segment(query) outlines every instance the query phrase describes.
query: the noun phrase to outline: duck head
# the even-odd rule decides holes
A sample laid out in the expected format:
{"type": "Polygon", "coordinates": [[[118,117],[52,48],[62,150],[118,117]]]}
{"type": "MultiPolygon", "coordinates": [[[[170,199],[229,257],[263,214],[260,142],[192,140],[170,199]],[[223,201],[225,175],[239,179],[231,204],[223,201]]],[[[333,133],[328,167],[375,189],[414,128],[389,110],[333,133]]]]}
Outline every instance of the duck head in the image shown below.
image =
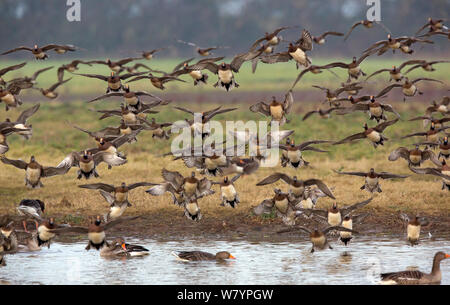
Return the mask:
{"type": "Polygon", "coordinates": [[[235,259],[235,257],[228,252],[226,251],[221,251],[216,254],[216,258],[221,259],[235,259]]]}
{"type": "Polygon", "coordinates": [[[34,156],[31,156],[30,159],[30,163],[35,162],[36,162],[36,160],[34,156]]]}
{"type": "Polygon", "coordinates": [[[448,143],[448,138],[446,135],[443,140],[444,145],[447,145],[448,143]]]}
{"type": "Polygon", "coordinates": [[[83,153],[83,156],[82,156],[84,160],[87,160],[89,157],[87,150],[86,149],[83,153]]]}
{"type": "Polygon", "coordinates": [[[370,97],[370,102],[374,103],[375,101],[375,99],[373,95],[371,96],[370,97]]]}
{"type": "Polygon", "coordinates": [[[102,216],[98,215],[96,217],[95,223],[94,221],[95,225],[99,226],[101,223],[101,217],[102,216]]]}
{"type": "Polygon", "coordinates": [[[355,63],[356,63],[357,59],[356,61],[356,57],[353,57],[352,62],[355,63]]]}
{"type": "Polygon", "coordinates": [[[228,180],[228,176],[225,176],[224,178],[224,182],[227,183],[229,179],[228,180]]]}
{"type": "Polygon", "coordinates": [[[367,130],[368,130],[368,126],[366,122],[364,125],[364,129],[367,130]]]}
{"type": "Polygon", "coordinates": [[[332,206],[332,210],[335,211],[337,210],[337,202],[334,202],[332,206]]]}
{"type": "Polygon", "coordinates": [[[439,261],[439,262],[445,259],[450,258],[450,254],[447,254],[443,252],[439,252],[435,254],[434,261],[439,261]]]}

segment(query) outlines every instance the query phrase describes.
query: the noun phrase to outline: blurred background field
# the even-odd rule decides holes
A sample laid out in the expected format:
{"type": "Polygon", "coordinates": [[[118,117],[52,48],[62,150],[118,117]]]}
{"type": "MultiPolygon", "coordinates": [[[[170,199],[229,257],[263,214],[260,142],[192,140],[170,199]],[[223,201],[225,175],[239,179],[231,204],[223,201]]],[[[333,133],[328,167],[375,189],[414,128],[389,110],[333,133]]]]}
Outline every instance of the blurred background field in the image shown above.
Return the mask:
{"type": "MultiPolygon", "coordinates": [[[[237,82],[242,85],[233,93],[262,91],[270,95],[270,91],[286,91],[290,88],[301,69],[297,69],[292,62],[272,64],[259,63],[255,75],[251,70],[251,63],[246,62],[235,76],[237,82]]],[[[58,67],[69,62],[77,57],[71,54],[63,59],[51,59],[44,62],[35,61],[31,56],[25,57],[21,60],[0,60],[0,66],[5,67],[27,61],[27,64],[21,70],[13,71],[8,74],[9,79],[26,75],[31,75],[38,70],[48,67],[55,67],[39,75],[37,87],[47,88],[58,81],[56,73],[58,67]]],[[[219,91],[211,85],[217,81],[217,77],[206,71],[210,76],[207,86],[194,86],[191,77],[187,75],[180,77],[187,82],[171,82],[165,85],[167,89],[162,91],[153,87],[148,80],[141,80],[136,82],[128,83],[133,90],[142,90],[159,95],[176,92],[187,93],[194,93],[213,92],[219,95],[225,95],[226,92],[219,91]]],[[[107,85],[103,81],[74,75],[65,71],[64,78],[74,77],[65,86],[61,86],[57,91],[62,93],[61,100],[72,100],[76,97],[93,98],[105,92],[107,85]]],[[[310,86],[318,85],[332,89],[338,88],[347,78],[347,71],[339,68],[331,69],[335,74],[325,70],[319,74],[306,73],[293,91],[320,91],[310,86]]],[[[443,60],[449,59],[445,56],[430,59],[426,55],[410,57],[399,55],[394,58],[372,57],[367,59],[361,64],[361,68],[368,75],[382,68],[389,68],[394,65],[399,66],[402,62],[412,59],[443,60]]],[[[435,78],[445,82],[450,79],[449,64],[442,63],[434,66],[436,70],[432,73],[424,72],[420,67],[405,75],[412,80],[421,77],[435,78]]],[[[159,70],[170,73],[176,65],[186,59],[161,59],[157,57],[149,61],[145,60],[135,61],[142,63],[155,70],[159,70]]],[[[375,94],[388,85],[389,74],[385,72],[370,78],[366,84],[367,88],[373,88],[375,94]]],[[[106,65],[95,65],[91,67],[80,64],[77,73],[109,75],[111,71],[106,65]]],[[[315,57],[311,55],[313,65],[324,65],[336,61],[351,62],[351,58],[315,57]]],[[[437,83],[424,83],[432,88],[442,89],[445,87],[437,83]]],[[[24,91],[25,97],[34,92],[30,91],[24,91]]],[[[228,63],[232,58],[228,57],[223,60],[228,63]]],[[[121,59],[112,57],[111,61],[121,59]]],[[[141,67],[140,72],[147,71],[141,67]]],[[[131,66],[136,62],[126,65],[131,66]]],[[[51,58],[57,58],[54,54],[51,58]]],[[[162,75],[155,72],[157,76],[162,75]]]]}

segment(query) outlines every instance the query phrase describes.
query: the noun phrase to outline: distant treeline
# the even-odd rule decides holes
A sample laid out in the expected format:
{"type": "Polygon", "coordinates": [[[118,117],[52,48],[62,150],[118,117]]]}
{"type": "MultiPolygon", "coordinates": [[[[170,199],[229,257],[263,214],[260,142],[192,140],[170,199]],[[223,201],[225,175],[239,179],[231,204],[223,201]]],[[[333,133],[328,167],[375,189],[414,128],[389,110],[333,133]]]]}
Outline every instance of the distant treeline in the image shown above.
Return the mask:
{"type": "MultiPolygon", "coordinates": [[[[177,39],[193,42],[202,47],[221,45],[231,48],[220,50],[219,54],[232,55],[244,51],[259,37],[266,32],[285,25],[299,26],[281,34],[287,40],[297,40],[303,28],[309,29],[314,36],[329,30],[337,31],[345,33],[356,21],[366,18],[367,5],[365,0],[167,0],[81,0],[81,22],[69,22],[65,16],[69,7],[66,0],[0,0],[0,37],[2,37],[1,49],[5,50],[16,46],[53,43],[71,43],[86,50],[76,56],[85,57],[98,57],[106,55],[118,57],[137,56],[139,51],[162,47],[171,47],[160,56],[175,57],[186,57],[194,55],[194,49],[187,45],[176,43],[177,39]]],[[[428,17],[447,18],[450,11],[450,0],[381,0],[381,17],[383,24],[388,27],[394,36],[413,35],[419,27],[423,25],[428,17]]],[[[331,56],[356,56],[373,42],[386,38],[386,33],[382,27],[367,29],[361,27],[354,30],[346,44],[341,37],[328,37],[326,45],[315,47],[314,55],[331,56]]],[[[444,54],[443,45],[449,43],[445,37],[433,37],[437,44],[424,46],[428,52],[437,56],[444,54]]],[[[8,56],[12,58],[26,56],[21,52],[8,56]]]]}

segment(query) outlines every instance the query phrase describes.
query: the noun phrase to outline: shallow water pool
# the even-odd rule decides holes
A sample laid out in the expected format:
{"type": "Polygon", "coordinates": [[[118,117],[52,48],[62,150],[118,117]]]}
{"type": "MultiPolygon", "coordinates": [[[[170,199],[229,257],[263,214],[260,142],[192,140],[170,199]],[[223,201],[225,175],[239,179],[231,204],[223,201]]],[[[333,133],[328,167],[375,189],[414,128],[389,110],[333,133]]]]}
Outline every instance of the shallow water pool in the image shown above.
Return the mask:
{"type": "MultiPolygon", "coordinates": [[[[141,258],[119,259],[107,259],[100,257],[96,250],[85,251],[86,242],[53,243],[50,249],[45,248],[38,252],[19,253],[6,256],[7,266],[0,268],[0,284],[222,284],[226,285],[233,284],[376,284],[379,280],[378,273],[383,272],[398,271],[418,267],[421,271],[430,272],[433,257],[436,251],[450,252],[450,242],[448,237],[423,238],[418,246],[412,247],[406,244],[403,236],[359,236],[354,238],[353,242],[347,247],[332,239],[331,243],[334,248],[310,253],[311,245],[306,239],[273,242],[267,241],[251,241],[240,239],[211,241],[206,239],[140,239],[128,239],[127,242],[143,245],[150,250],[150,255],[141,258]],[[170,252],[182,250],[201,250],[214,253],[222,250],[231,252],[237,259],[224,262],[179,262],[170,252]]],[[[443,275],[442,284],[450,284],[450,259],[441,262],[441,268],[443,275]]]]}

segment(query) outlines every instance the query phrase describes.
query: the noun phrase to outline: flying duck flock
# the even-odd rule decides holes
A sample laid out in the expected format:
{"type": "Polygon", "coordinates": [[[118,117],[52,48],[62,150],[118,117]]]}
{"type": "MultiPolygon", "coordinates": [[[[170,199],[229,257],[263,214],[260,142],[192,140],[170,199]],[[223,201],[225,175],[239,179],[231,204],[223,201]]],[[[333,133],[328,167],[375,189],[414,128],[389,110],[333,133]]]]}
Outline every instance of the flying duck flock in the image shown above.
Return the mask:
{"type": "MultiPolygon", "coordinates": [[[[310,164],[303,157],[302,151],[326,152],[320,145],[340,145],[364,139],[375,149],[390,139],[384,134],[400,120],[400,115],[391,105],[380,102],[392,89],[401,88],[405,100],[422,92],[419,85],[424,82],[435,82],[445,85],[442,81],[426,77],[411,79],[406,75],[419,67],[427,73],[435,70],[433,65],[449,61],[408,60],[397,66],[383,68],[368,76],[360,66],[369,56],[380,56],[390,50],[408,55],[415,53],[413,46],[434,44],[432,38],[443,36],[450,40],[450,33],[443,20],[429,18],[413,37],[405,36],[395,37],[389,32],[386,39],[375,43],[349,62],[334,62],[321,66],[313,65],[310,53],[314,44],[323,45],[329,36],[343,36],[345,41],[360,24],[369,29],[383,24],[366,20],[356,22],[347,33],[329,32],[314,37],[308,30],[303,29],[298,40],[290,41],[285,51],[275,52],[285,40],[279,33],[299,28],[295,26],[281,27],[257,39],[245,53],[239,54],[226,63],[223,56],[211,57],[218,50],[225,47],[200,47],[193,43],[177,41],[193,47],[202,59],[189,58],[179,64],[170,72],[154,70],[142,63],[126,66],[136,60],[151,60],[156,52],[162,52],[165,48],[143,51],[141,57],[117,60],[72,61],[56,69],[58,82],[47,88],[36,87],[38,76],[54,67],[47,67],[36,71],[31,77],[25,76],[9,80],[4,79],[6,73],[24,68],[27,62],[0,69],[0,99],[5,105],[5,111],[17,107],[23,108],[19,93],[27,89],[37,90],[47,99],[55,99],[58,95],[57,89],[76,77],[94,78],[103,82],[105,94],[91,99],[87,103],[118,97],[124,99],[119,109],[100,110],[100,120],[110,117],[120,117],[120,125],[89,132],[76,124],[72,127],[90,136],[96,143],[95,147],[69,152],[56,164],[40,164],[37,156],[23,156],[26,161],[11,159],[6,156],[9,149],[6,137],[17,134],[28,140],[33,135],[32,125],[26,122],[39,110],[39,104],[23,110],[18,118],[0,122],[0,159],[5,171],[11,166],[25,170],[25,186],[31,189],[44,187],[42,180],[54,176],[68,174],[72,168],[76,168],[75,178],[87,180],[101,177],[98,169],[100,163],[106,163],[109,169],[127,164],[127,156],[119,150],[123,144],[136,145],[138,134],[150,131],[154,139],[170,140],[174,123],[147,120],[147,115],[159,113],[153,108],[167,106],[171,102],[144,91],[132,91],[132,83],[146,79],[156,88],[164,91],[167,82],[187,82],[179,77],[189,74],[195,86],[211,82],[207,71],[218,76],[213,86],[229,91],[242,86],[236,80],[236,75],[244,62],[250,61],[255,74],[258,63],[275,64],[279,62],[292,62],[301,71],[281,101],[274,97],[270,103],[260,102],[252,105],[249,110],[266,117],[282,126],[287,123],[294,101],[292,91],[306,73],[318,74],[326,70],[334,74],[333,69],[346,69],[348,74],[346,82],[336,89],[312,86],[324,92],[324,103],[330,104],[327,110],[319,108],[304,115],[303,121],[316,113],[323,118],[330,118],[331,114],[344,115],[354,112],[367,112],[369,121],[362,128],[361,132],[336,140],[311,140],[297,144],[291,137],[293,130],[270,131],[263,136],[246,131],[233,131],[231,135],[246,145],[257,145],[256,154],[233,155],[237,147],[220,144],[192,146],[187,149],[165,153],[183,161],[186,167],[194,169],[189,176],[162,168],[161,181],[114,185],[102,183],[82,184],[80,188],[98,190],[111,207],[105,215],[99,215],[86,227],[57,224],[54,219],[44,217],[45,203],[37,199],[22,199],[17,208],[17,215],[0,215],[0,265],[5,265],[5,256],[21,251],[34,251],[50,245],[53,238],[60,234],[88,234],[87,250],[94,248],[104,257],[129,257],[149,254],[149,250],[139,245],[127,244],[122,237],[107,242],[106,231],[120,223],[132,221],[140,216],[127,217],[122,215],[130,205],[127,194],[137,188],[147,187],[148,196],[160,196],[168,192],[174,204],[180,207],[188,219],[198,222],[202,219],[200,204],[202,198],[214,194],[216,184],[220,193],[220,205],[226,208],[237,208],[240,201],[235,185],[257,171],[268,156],[268,149],[280,149],[281,168],[256,184],[257,187],[266,187],[281,180],[288,185],[288,191],[284,192],[278,188],[273,189],[273,196],[264,200],[253,208],[254,215],[260,216],[275,213],[288,227],[276,233],[299,231],[309,234],[313,251],[332,248],[326,235],[336,234],[347,247],[356,231],[352,227],[363,222],[369,213],[354,214],[358,209],[370,204],[372,198],[346,206],[338,206],[336,202],[327,210],[315,209],[318,199],[326,196],[336,200],[331,189],[325,182],[314,177],[303,180],[282,172],[285,167],[299,169],[310,164]],[[375,75],[389,73],[388,85],[382,90],[366,96],[358,96],[366,81],[375,75]],[[110,75],[86,74],[76,73],[79,65],[107,65],[111,70],[110,75]],[[315,220],[318,225],[314,227],[299,226],[295,223],[307,218],[315,220]],[[26,229],[29,220],[34,221],[37,230],[30,232],[26,229]],[[25,231],[15,231],[15,222],[21,222],[25,231]],[[349,94],[348,98],[339,97],[344,91],[349,94]],[[65,79],[67,72],[74,76],[65,79]]],[[[450,150],[446,122],[450,121],[449,97],[445,96],[425,109],[425,115],[409,119],[422,120],[425,130],[406,135],[402,138],[419,137],[419,142],[409,147],[399,147],[386,156],[390,162],[403,158],[413,174],[439,176],[442,180],[442,191],[450,191],[450,150]],[[435,167],[424,168],[421,163],[430,160],[435,167]]],[[[380,274],[381,283],[408,284],[440,283],[441,279],[440,262],[450,256],[438,251],[433,258],[432,272],[406,271],[380,274]]],[[[231,112],[238,109],[217,107],[201,113],[197,121],[195,111],[181,107],[173,108],[187,114],[183,128],[189,128],[205,142],[211,134],[206,124],[217,115],[231,112]]],[[[382,179],[405,179],[409,176],[385,172],[371,168],[364,172],[335,172],[340,175],[353,175],[363,177],[361,189],[371,194],[382,192],[382,179]]],[[[28,51],[38,60],[46,60],[51,52],[61,55],[78,50],[77,46],[51,44],[46,46],[18,47],[0,54],[5,55],[20,51],[28,51]]],[[[235,259],[229,252],[223,251],[213,254],[200,251],[184,251],[171,253],[179,260],[189,261],[235,259]]],[[[423,216],[401,214],[406,225],[408,242],[412,245],[419,243],[420,229],[428,222],[423,216]]]]}

